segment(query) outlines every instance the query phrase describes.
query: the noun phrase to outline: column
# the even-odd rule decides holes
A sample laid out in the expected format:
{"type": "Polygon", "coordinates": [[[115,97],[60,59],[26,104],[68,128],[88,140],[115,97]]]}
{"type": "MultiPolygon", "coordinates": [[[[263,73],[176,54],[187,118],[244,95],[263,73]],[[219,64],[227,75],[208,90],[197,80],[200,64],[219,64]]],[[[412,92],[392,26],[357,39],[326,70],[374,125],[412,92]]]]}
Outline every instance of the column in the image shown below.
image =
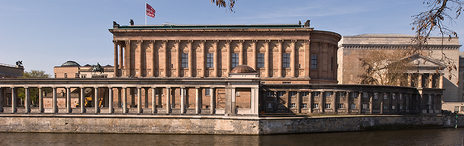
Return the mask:
{"type": "Polygon", "coordinates": [[[150,88],[143,88],[145,93],[145,97],[144,102],[145,106],[144,104],[144,108],[148,108],[149,103],[148,100],[148,89],[150,88]]]}
{"type": "Polygon", "coordinates": [[[418,77],[418,86],[417,87],[421,88],[422,86],[422,80],[423,76],[422,78],[423,74],[419,74],[418,77]]]}
{"type": "Polygon", "coordinates": [[[231,114],[236,114],[236,91],[235,87],[232,87],[231,90],[231,94],[232,92],[231,97],[232,95],[231,100],[231,109],[230,107],[231,111],[231,114]]]}
{"type": "MultiPolygon", "coordinates": [[[[139,69],[138,73],[136,70],[136,76],[141,77],[143,76],[143,63],[145,59],[144,60],[143,53],[144,55],[142,47],[143,41],[144,40],[137,40],[137,49],[139,52],[139,69]]],[[[136,60],[134,59],[135,64],[136,64],[136,60]]]]}
{"type": "Polygon", "coordinates": [[[4,109],[3,111],[3,102],[4,98],[3,89],[5,89],[0,87],[0,113],[3,113],[4,109]]]}
{"type": "Polygon", "coordinates": [[[94,104],[95,108],[95,113],[99,113],[99,99],[98,94],[99,96],[98,91],[98,87],[94,87],[95,93],[95,97],[94,102],[95,100],[94,104]]]}
{"type": "Polygon", "coordinates": [[[204,62],[200,64],[201,72],[198,76],[203,77],[205,77],[208,70],[206,66],[207,61],[207,57],[208,49],[206,47],[206,40],[201,40],[200,43],[200,47],[202,51],[201,51],[202,53],[201,54],[203,55],[197,56],[197,60],[198,59],[203,61],[204,62]]]}
{"type": "Polygon", "coordinates": [[[24,99],[25,111],[26,109],[25,113],[29,113],[31,112],[30,101],[30,91],[28,87],[24,87],[25,91],[25,101],[24,99]]]}
{"type": "Polygon", "coordinates": [[[332,97],[333,95],[332,100],[333,110],[336,114],[337,112],[337,103],[336,98],[337,100],[336,93],[337,92],[332,92],[332,97]]]}
{"type": "MultiPolygon", "coordinates": [[[[180,48],[179,46],[181,41],[179,40],[175,40],[175,44],[174,44],[176,52],[176,75],[173,77],[182,77],[180,76],[181,74],[182,68],[181,64],[181,60],[182,58],[180,48]]],[[[171,76],[172,78],[172,75],[171,76]]]]}
{"type": "Polygon", "coordinates": [[[141,87],[137,87],[137,94],[138,92],[137,97],[137,113],[140,113],[138,114],[142,113],[142,108],[141,103],[142,105],[141,99],[142,101],[141,94],[141,87]]]}
{"type": "Polygon", "coordinates": [[[85,97],[84,92],[85,88],[83,87],[81,87],[80,90],[80,105],[81,113],[85,113],[86,112],[85,109],[85,97]]]}
{"type": "Polygon", "coordinates": [[[429,76],[428,81],[428,88],[433,88],[433,74],[428,74],[428,78],[429,76]]]}
{"type": "Polygon", "coordinates": [[[124,52],[123,48],[125,48],[123,45],[122,43],[119,48],[119,67],[118,65],[119,69],[123,69],[124,67],[124,55],[123,57],[124,52]]]}
{"type": "Polygon", "coordinates": [[[411,85],[412,79],[412,75],[408,73],[407,75],[409,76],[407,76],[408,80],[407,78],[408,82],[407,85],[408,87],[412,87],[412,83],[411,85]]]}
{"type": "Polygon", "coordinates": [[[171,95],[170,87],[167,87],[166,90],[166,113],[169,114],[171,109],[170,104],[170,93],[171,95]]]}
{"type": "Polygon", "coordinates": [[[358,99],[358,110],[359,108],[358,113],[359,114],[363,113],[362,112],[362,96],[363,92],[359,91],[361,92],[358,92],[358,97],[357,95],[358,99]]]}
{"type": "Polygon", "coordinates": [[[115,40],[113,40],[114,46],[114,77],[118,77],[118,42],[115,40]]]}
{"type": "Polygon", "coordinates": [[[311,58],[310,53],[311,50],[310,46],[310,42],[309,40],[305,40],[304,43],[304,63],[305,61],[304,72],[305,72],[304,75],[305,78],[309,78],[310,76],[310,71],[311,63],[310,56],[311,58]]]}
{"type": "Polygon", "coordinates": [[[118,99],[117,107],[119,107],[117,108],[122,107],[122,101],[121,103],[122,99],[122,90],[121,92],[122,88],[116,88],[118,93],[117,95],[118,97],[117,101],[118,99]]]}
{"type": "MultiPolygon", "coordinates": [[[[157,88],[156,87],[152,87],[152,109],[151,113],[154,114],[156,113],[156,98],[157,88]]],[[[160,95],[159,97],[161,97],[160,95]]]]}
{"type": "Polygon", "coordinates": [[[181,100],[181,114],[184,114],[185,112],[185,95],[184,91],[185,93],[185,88],[183,87],[180,88],[181,100]]]}
{"type": "Polygon", "coordinates": [[[131,76],[131,60],[130,55],[131,57],[130,53],[131,55],[131,48],[130,44],[131,46],[130,40],[128,41],[126,41],[125,50],[124,57],[125,55],[125,60],[124,64],[125,62],[124,68],[126,73],[125,74],[126,77],[131,76]]]}
{"type": "Polygon", "coordinates": [[[159,62],[157,60],[158,55],[157,54],[157,50],[153,47],[155,47],[155,42],[157,41],[153,40],[150,40],[149,47],[151,48],[152,52],[152,58],[151,62],[152,60],[151,72],[150,76],[153,77],[155,77],[155,71],[157,71],[156,68],[155,64],[158,64],[155,62],[159,62]]]}
{"type": "MultiPolygon", "coordinates": [[[[347,100],[346,99],[346,103],[345,101],[346,105],[347,113],[351,113],[350,108],[351,110],[349,99],[351,98],[350,95],[352,92],[345,92],[345,96],[347,100]]],[[[353,101],[354,103],[354,98],[353,101]]]]}
{"type": "Polygon", "coordinates": [[[219,65],[218,63],[219,55],[217,46],[218,42],[218,40],[214,40],[212,45],[213,45],[214,52],[213,57],[214,63],[213,61],[214,66],[213,68],[214,76],[212,77],[218,77],[218,69],[219,65]]]}
{"type": "Polygon", "coordinates": [[[265,40],[264,46],[265,50],[265,54],[264,58],[265,58],[264,66],[265,70],[264,75],[265,73],[264,77],[271,77],[269,76],[270,70],[269,72],[270,66],[269,61],[270,63],[270,57],[269,46],[270,40],[265,40]]]}
{"type": "Polygon", "coordinates": [[[439,88],[442,89],[443,89],[443,73],[440,73],[439,78],[439,88]]]}
{"type": "MultiPolygon", "coordinates": [[[[232,61],[231,56],[232,49],[231,48],[231,44],[232,40],[226,40],[226,48],[227,52],[226,53],[227,57],[225,58],[227,58],[227,62],[226,73],[230,73],[231,69],[231,65],[232,61]]],[[[221,71],[221,75],[222,77],[222,73],[221,71]]]]}
{"type": "Polygon", "coordinates": [[[257,68],[257,55],[259,51],[260,50],[257,50],[256,46],[257,40],[252,40],[252,44],[251,45],[253,53],[252,59],[253,63],[251,67],[257,71],[259,74],[259,70],[257,68]]]}
{"type": "MultiPolygon", "coordinates": [[[[39,107],[39,113],[43,113],[44,112],[43,103],[43,92],[42,87],[38,87],[38,93],[39,107]]],[[[3,108],[0,108],[0,110],[3,110],[3,108]]],[[[1,103],[2,103],[4,102],[0,102],[1,103]]]]}
{"type": "Polygon", "coordinates": [[[291,40],[291,48],[292,46],[291,50],[290,59],[291,77],[297,77],[295,76],[296,64],[299,64],[296,61],[297,56],[296,53],[296,44],[297,40],[291,40]]]}
{"type": "Polygon", "coordinates": [[[246,63],[244,59],[245,55],[244,57],[244,53],[243,48],[244,40],[239,40],[239,45],[238,43],[239,51],[239,65],[243,65],[246,64],[246,63]]]}
{"type": "Polygon", "coordinates": [[[194,54],[195,52],[192,46],[193,42],[193,40],[189,40],[188,43],[189,52],[188,57],[188,66],[189,72],[187,73],[189,73],[188,77],[194,77],[194,67],[195,69],[193,62],[194,64],[195,59],[194,58],[194,54]]]}
{"type": "Polygon", "coordinates": [[[319,108],[321,109],[320,112],[323,113],[325,112],[325,102],[326,98],[323,91],[321,91],[319,96],[320,98],[319,102],[320,100],[319,108]]]}
{"type": "Polygon", "coordinates": [[[314,102],[313,100],[312,93],[313,92],[309,92],[307,96],[308,96],[308,102],[307,107],[309,111],[309,114],[312,114],[313,112],[313,106],[312,106],[314,102]]]}
{"type": "Polygon", "coordinates": [[[162,43],[162,47],[164,51],[164,59],[165,57],[164,64],[164,75],[163,73],[162,77],[168,77],[168,71],[170,71],[169,69],[171,65],[168,63],[172,61],[168,61],[169,58],[170,60],[168,53],[170,51],[166,51],[168,50],[167,45],[168,40],[163,40],[162,43]]]}
{"type": "Polygon", "coordinates": [[[196,95],[195,102],[196,100],[195,105],[195,114],[199,114],[200,112],[201,103],[200,100],[200,96],[199,87],[197,87],[195,89],[196,91],[196,95]]]}
{"type": "Polygon", "coordinates": [[[283,40],[278,40],[277,43],[278,41],[277,45],[278,43],[278,64],[277,77],[282,77],[283,61],[283,52],[282,48],[283,50],[282,43],[283,45],[283,40]]]}
{"type": "Polygon", "coordinates": [[[15,87],[11,87],[11,94],[12,92],[11,96],[12,100],[11,99],[12,104],[11,102],[12,106],[11,105],[12,108],[12,113],[16,113],[17,110],[16,105],[17,107],[16,102],[16,91],[15,87]]]}
{"type": "MultiPolygon", "coordinates": [[[[300,95],[298,91],[295,96],[297,97],[296,105],[297,111],[297,113],[301,113],[301,105],[303,100],[302,99],[303,97],[298,96],[300,95]]],[[[288,95],[290,93],[289,91],[288,95]]],[[[292,97],[287,97],[290,98],[292,97]]],[[[291,92],[293,92],[292,90],[291,92]]]]}
{"type": "Polygon", "coordinates": [[[210,89],[210,98],[211,96],[210,105],[210,114],[215,114],[215,89],[216,88],[212,87],[210,89]]]}
{"type": "MultiPolygon", "coordinates": [[[[123,108],[123,113],[127,113],[128,112],[127,109],[127,92],[128,88],[124,87],[122,89],[124,93],[122,94],[123,96],[122,95],[123,100],[122,98],[123,108]]],[[[130,88],[129,89],[130,91],[130,88]]]]}
{"type": "Polygon", "coordinates": [[[53,93],[52,103],[52,107],[53,113],[58,113],[57,100],[57,88],[56,87],[52,87],[53,93]]]}
{"type": "Polygon", "coordinates": [[[107,113],[111,113],[110,114],[114,112],[113,109],[113,88],[112,87],[108,87],[109,92],[108,96],[108,100],[109,112],[107,113]]]}
{"type": "Polygon", "coordinates": [[[368,95],[369,97],[369,106],[370,114],[373,114],[373,97],[372,96],[374,95],[368,95]]]}
{"type": "Polygon", "coordinates": [[[252,88],[251,89],[251,113],[249,114],[258,115],[259,115],[259,87],[254,87],[252,88]]]}
{"type": "Polygon", "coordinates": [[[66,100],[66,111],[67,113],[71,113],[72,112],[71,109],[71,89],[70,87],[66,87],[66,95],[67,93],[66,100]]]}

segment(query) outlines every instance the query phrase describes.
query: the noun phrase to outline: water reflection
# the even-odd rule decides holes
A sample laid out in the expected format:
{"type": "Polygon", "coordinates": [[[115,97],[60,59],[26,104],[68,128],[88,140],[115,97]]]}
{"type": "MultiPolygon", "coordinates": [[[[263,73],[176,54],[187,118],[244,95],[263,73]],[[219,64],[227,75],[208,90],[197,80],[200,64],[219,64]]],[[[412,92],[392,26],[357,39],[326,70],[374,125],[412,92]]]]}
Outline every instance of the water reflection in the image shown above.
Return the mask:
{"type": "Polygon", "coordinates": [[[353,132],[329,133],[300,134],[280,135],[252,136],[220,135],[164,135],[142,134],[73,134],[29,133],[0,133],[0,145],[91,145],[187,145],[230,146],[277,145],[347,145],[345,146],[354,145],[421,145],[461,145],[462,137],[464,137],[464,129],[450,129],[405,130],[393,131],[375,131],[353,132]]]}

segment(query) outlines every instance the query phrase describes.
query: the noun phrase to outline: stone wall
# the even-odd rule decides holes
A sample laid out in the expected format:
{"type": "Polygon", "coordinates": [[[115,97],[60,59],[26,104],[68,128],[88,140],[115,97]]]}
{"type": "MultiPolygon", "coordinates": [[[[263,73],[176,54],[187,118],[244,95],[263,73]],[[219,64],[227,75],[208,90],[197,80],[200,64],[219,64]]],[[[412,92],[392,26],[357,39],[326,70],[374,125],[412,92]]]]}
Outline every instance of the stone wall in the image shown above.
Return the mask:
{"type": "MultiPolygon", "coordinates": [[[[336,117],[317,117],[313,118],[303,117],[263,117],[259,118],[253,117],[192,116],[155,116],[133,115],[30,115],[26,116],[19,114],[2,114],[0,120],[0,132],[50,132],[79,133],[140,133],[163,134],[228,134],[251,135],[281,134],[302,133],[327,132],[341,132],[352,131],[375,130],[409,129],[420,128],[432,128],[455,127],[455,116],[358,116],[336,117]]],[[[464,126],[464,117],[459,117],[458,127],[464,126]]]]}

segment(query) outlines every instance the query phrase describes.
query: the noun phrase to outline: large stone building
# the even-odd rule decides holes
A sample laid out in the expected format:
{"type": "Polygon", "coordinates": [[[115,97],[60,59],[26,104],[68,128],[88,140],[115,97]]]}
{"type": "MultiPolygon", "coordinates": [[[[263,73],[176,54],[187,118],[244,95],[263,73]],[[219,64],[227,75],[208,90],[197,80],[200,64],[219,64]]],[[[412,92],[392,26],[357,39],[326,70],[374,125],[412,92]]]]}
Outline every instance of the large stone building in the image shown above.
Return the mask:
{"type": "Polygon", "coordinates": [[[12,65],[0,63],[0,78],[16,78],[21,77],[23,72],[24,72],[24,67],[20,65],[12,65]]]}
{"type": "Polygon", "coordinates": [[[114,67],[110,65],[102,66],[101,67],[103,68],[103,72],[92,72],[94,66],[87,64],[83,66],[74,61],[68,61],[59,66],[55,66],[54,69],[54,78],[112,78],[114,75],[113,69],[114,67]]]}

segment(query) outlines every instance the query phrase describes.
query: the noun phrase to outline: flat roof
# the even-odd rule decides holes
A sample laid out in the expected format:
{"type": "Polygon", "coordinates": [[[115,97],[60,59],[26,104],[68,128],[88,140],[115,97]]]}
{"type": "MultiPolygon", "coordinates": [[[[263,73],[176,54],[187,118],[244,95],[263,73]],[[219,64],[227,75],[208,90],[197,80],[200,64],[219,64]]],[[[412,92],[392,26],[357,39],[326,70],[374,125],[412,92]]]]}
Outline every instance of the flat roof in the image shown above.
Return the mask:
{"type": "Polygon", "coordinates": [[[229,25],[180,25],[170,24],[166,24],[164,25],[138,25],[126,26],[128,25],[118,26],[117,25],[112,29],[268,29],[297,28],[307,28],[309,29],[311,27],[304,27],[304,25],[292,24],[249,24],[229,25]]]}

